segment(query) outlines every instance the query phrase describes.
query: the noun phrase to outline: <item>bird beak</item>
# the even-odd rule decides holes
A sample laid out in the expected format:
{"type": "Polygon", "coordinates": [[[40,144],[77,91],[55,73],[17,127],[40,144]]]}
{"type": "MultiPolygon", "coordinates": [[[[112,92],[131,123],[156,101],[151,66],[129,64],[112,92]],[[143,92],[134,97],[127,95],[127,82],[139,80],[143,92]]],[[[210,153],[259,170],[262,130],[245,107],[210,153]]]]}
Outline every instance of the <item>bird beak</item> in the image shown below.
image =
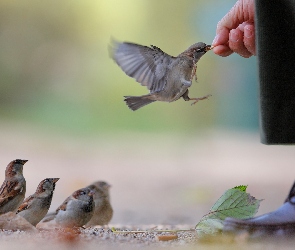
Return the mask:
{"type": "Polygon", "coordinates": [[[55,183],[61,178],[53,178],[53,182],[55,183]]]}
{"type": "Polygon", "coordinates": [[[205,52],[206,52],[214,48],[214,46],[208,45],[205,47],[205,52]]]}
{"type": "Polygon", "coordinates": [[[92,189],[88,194],[88,196],[93,196],[95,193],[94,189],[93,191],[92,189]]]}
{"type": "Polygon", "coordinates": [[[21,160],[21,162],[20,160],[21,164],[25,165],[24,164],[29,160],[21,160]]]}

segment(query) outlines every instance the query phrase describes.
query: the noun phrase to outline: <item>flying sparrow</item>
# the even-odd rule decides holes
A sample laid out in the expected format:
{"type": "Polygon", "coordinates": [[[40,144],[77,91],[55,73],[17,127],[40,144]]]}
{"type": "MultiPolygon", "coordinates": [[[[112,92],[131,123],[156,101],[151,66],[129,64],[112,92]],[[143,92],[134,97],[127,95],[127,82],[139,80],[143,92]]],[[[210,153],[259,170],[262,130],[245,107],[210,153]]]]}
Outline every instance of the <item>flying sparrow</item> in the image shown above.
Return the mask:
{"type": "Polygon", "coordinates": [[[63,202],[57,209],[54,213],[49,213],[40,223],[40,227],[42,227],[42,224],[48,223],[53,226],[62,227],[80,227],[86,224],[91,218],[93,216],[95,205],[93,198],[94,191],[93,191],[88,188],[83,188],[76,191],[63,202]]]}
{"type": "Polygon", "coordinates": [[[21,204],[16,213],[23,217],[29,222],[33,225],[36,226],[44,217],[47,213],[50,207],[53,195],[53,193],[55,189],[55,183],[60,179],[58,178],[47,178],[43,180],[42,180],[38,186],[35,193],[24,200],[25,201],[21,204]]]}
{"type": "Polygon", "coordinates": [[[28,161],[26,160],[15,159],[17,160],[12,161],[7,165],[5,173],[5,179],[0,189],[0,215],[9,212],[16,212],[17,208],[21,205],[25,197],[26,187],[26,183],[25,179],[23,175],[23,165],[28,161]]]}
{"type": "Polygon", "coordinates": [[[142,107],[155,101],[159,101],[172,102],[177,100],[182,97],[186,101],[194,100],[193,104],[200,100],[207,99],[210,95],[198,98],[190,98],[188,95],[188,88],[192,85],[192,81],[195,75],[196,80],[196,64],[203,55],[212,48],[211,46],[201,42],[194,44],[176,57],[170,56],[157,47],[152,45],[149,47],[127,42],[122,42],[122,43],[114,41],[111,50],[112,57],[115,61],[128,76],[135,78],[137,82],[149,89],[150,93],[142,96],[125,96],[124,100],[130,109],[134,111],[142,107]]]}
{"type": "Polygon", "coordinates": [[[109,189],[111,186],[107,183],[103,181],[98,181],[86,187],[89,188],[95,192],[93,198],[94,198],[95,206],[94,213],[91,219],[86,225],[86,227],[97,225],[107,225],[112,218],[113,214],[113,210],[110,201],[109,189]]]}

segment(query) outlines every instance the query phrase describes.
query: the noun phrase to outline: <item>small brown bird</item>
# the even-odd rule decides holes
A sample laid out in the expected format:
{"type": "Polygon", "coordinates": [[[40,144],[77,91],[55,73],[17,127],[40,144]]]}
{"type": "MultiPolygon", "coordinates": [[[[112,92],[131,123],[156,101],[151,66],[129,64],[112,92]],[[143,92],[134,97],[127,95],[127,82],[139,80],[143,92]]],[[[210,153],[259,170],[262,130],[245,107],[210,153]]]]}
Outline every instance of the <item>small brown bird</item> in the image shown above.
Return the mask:
{"type": "Polygon", "coordinates": [[[122,43],[114,41],[111,50],[112,57],[115,61],[128,76],[135,78],[137,82],[151,90],[149,94],[141,96],[125,96],[125,101],[129,108],[134,111],[142,107],[155,101],[159,101],[172,102],[177,100],[182,97],[186,101],[194,100],[193,104],[200,100],[207,99],[210,95],[198,98],[190,98],[188,95],[188,88],[191,86],[193,77],[196,79],[196,64],[205,53],[211,49],[211,45],[207,45],[201,42],[194,44],[176,57],[170,56],[157,47],[152,45],[149,47],[127,42],[122,42],[122,43]]]}
{"type": "Polygon", "coordinates": [[[95,204],[95,208],[94,213],[91,219],[86,225],[86,227],[98,225],[107,225],[110,221],[112,219],[113,213],[113,209],[110,203],[110,200],[109,189],[111,186],[107,183],[103,181],[98,181],[86,187],[89,188],[95,192],[93,197],[94,199],[95,204]]]}
{"type": "Polygon", "coordinates": [[[83,188],[76,191],[63,202],[57,209],[54,213],[48,213],[45,217],[38,225],[39,228],[46,227],[80,227],[86,224],[91,218],[93,216],[95,205],[93,198],[94,192],[88,188],[83,188]],[[41,225],[46,224],[48,225],[41,225]]]}
{"type": "Polygon", "coordinates": [[[5,173],[5,179],[0,189],[0,215],[9,212],[16,212],[16,211],[23,201],[25,197],[26,187],[26,181],[23,175],[23,165],[28,161],[26,160],[15,159],[17,160],[12,161],[7,165],[5,173]]]}
{"type": "Polygon", "coordinates": [[[42,180],[38,186],[35,193],[24,200],[24,201],[18,209],[16,213],[23,217],[29,222],[33,225],[36,226],[44,217],[47,213],[50,207],[53,195],[53,193],[55,189],[55,183],[60,179],[58,178],[47,178],[43,180],[42,180]]]}

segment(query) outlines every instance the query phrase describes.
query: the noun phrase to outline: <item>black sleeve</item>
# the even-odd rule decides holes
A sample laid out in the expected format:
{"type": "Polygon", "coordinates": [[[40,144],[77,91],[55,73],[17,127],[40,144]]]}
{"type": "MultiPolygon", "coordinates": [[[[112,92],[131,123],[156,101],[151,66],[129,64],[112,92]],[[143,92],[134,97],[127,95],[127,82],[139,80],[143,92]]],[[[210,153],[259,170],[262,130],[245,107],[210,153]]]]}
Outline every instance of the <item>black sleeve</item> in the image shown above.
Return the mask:
{"type": "Polygon", "coordinates": [[[260,117],[261,139],[262,143],[269,144],[295,144],[295,0],[255,0],[255,15],[256,43],[259,71],[260,97],[260,117]]]}

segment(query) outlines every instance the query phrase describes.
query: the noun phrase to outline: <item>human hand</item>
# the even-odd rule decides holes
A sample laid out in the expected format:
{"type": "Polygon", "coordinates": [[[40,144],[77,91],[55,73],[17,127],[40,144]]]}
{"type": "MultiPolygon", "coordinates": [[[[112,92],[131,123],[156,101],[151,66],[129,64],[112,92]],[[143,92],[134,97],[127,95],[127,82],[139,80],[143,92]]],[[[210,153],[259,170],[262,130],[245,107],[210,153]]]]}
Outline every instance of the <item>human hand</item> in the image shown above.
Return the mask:
{"type": "Polygon", "coordinates": [[[254,0],[238,0],[231,10],[221,19],[217,25],[216,36],[212,43],[214,53],[221,56],[225,57],[235,52],[241,56],[247,58],[252,56],[256,54],[255,43],[255,37],[254,14],[254,0]]]}

